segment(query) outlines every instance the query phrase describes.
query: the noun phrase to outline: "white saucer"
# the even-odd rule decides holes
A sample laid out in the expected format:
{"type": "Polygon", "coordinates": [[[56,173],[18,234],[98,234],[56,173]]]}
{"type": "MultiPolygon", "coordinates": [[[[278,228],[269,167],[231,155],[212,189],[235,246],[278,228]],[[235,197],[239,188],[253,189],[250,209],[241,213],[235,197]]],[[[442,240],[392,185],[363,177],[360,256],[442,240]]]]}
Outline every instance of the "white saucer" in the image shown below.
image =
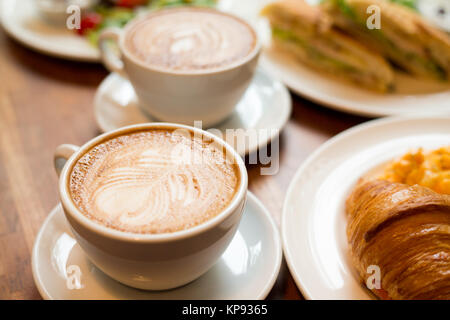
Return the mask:
{"type": "MultiPolygon", "coordinates": [[[[217,125],[215,129],[219,129],[225,139],[242,155],[250,153],[265,145],[274,138],[278,137],[279,133],[289,119],[292,106],[290,95],[285,86],[279,82],[274,80],[261,70],[257,70],[255,77],[232,115],[223,122],[217,125]],[[260,134],[257,140],[250,139],[244,147],[236,148],[236,141],[245,141],[240,138],[235,140],[232,135],[228,135],[229,139],[226,139],[226,129],[244,129],[234,131],[237,136],[250,134],[250,130],[256,130],[260,134]]],[[[143,114],[138,105],[134,90],[128,80],[123,78],[117,74],[112,73],[101,83],[94,100],[95,118],[100,129],[104,132],[110,131],[128,125],[155,121],[143,114]]]]}
{"type": "Polygon", "coordinates": [[[47,23],[40,16],[34,0],[0,0],[0,21],[6,32],[12,37],[27,47],[48,55],[72,60],[83,61],[99,61],[100,55],[98,49],[90,44],[85,38],[77,35],[74,30],[70,30],[64,26],[58,26],[47,23]]]}
{"type": "Polygon", "coordinates": [[[100,271],[88,260],[72,235],[71,231],[60,205],[55,207],[44,222],[36,238],[32,255],[32,270],[35,283],[41,295],[45,299],[71,300],[78,299],[209,299],[227,300],[231,299],[264,299],[268,294],[276,281],[280,268],[282,256],[281,242],[278,230],[268,211],[254,195],[249,192],[246,207],[238,230],[229,247],[216,265],[204,275],[190,284],[173,290],[163,291],[147,291],[134,289],[123,285],[105,275],[100,271]],[[68,277],[74,276],[77,271],[70,266],[78,266],[81,273],[80,284],[82,288],[78,289],[69,289],[67,285],[68,277]]]}
{"type": "Polygon", "coordinates": [[[331,139],[314,152],[297,171],[288,189],[282,215],[281,230],[285,256],[289,269],[299,288],[307,299],[341,299],[358,300],[375,298],[360,282],[351,262],[346,233],[347,220],[345,213],[345,202],[360,177],[409,151],[422,147],[429,150],[448,145],[450,141],[450,117],[409,116],[411,117],[394,117],[371,121],[352,128],[331,139]]]}

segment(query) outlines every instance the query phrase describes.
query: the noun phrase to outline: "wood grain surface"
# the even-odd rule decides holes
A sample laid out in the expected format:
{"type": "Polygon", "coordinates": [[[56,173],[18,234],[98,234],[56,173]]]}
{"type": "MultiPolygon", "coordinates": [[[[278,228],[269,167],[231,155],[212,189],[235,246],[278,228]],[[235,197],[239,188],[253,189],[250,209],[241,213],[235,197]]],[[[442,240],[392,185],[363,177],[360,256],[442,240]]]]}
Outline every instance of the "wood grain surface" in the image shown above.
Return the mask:
{"type": "MultiPolygon", "coordinates": [[[[54,148],[62,143],[82,144],[100,133],[94,121],[93,106],[93,97],[98,86],[107,75],[106,70],[99,64],[79,63],[56,59],[28,50],[7,37],[0,28],[0,299],[41,299],[33,281],[31,267],[31,252],[36,235],[42,223],[50,211],[58,202],[57,178],[52,165],[54,148]]],[[[285,195],[290,182],[296,170],[309,154],[329,138],[348,128],[367,120],[323,108],[297,96],[293,96],[293,112],[290,120],[279,138],[279,173],[272,176],[261,176],[259,165],[248,165],[249,189],[265,204],[279,225],[285,195]]],[[[284,262],[277,282],[270,294],[268,299],[303,299],[284,262]]]]}

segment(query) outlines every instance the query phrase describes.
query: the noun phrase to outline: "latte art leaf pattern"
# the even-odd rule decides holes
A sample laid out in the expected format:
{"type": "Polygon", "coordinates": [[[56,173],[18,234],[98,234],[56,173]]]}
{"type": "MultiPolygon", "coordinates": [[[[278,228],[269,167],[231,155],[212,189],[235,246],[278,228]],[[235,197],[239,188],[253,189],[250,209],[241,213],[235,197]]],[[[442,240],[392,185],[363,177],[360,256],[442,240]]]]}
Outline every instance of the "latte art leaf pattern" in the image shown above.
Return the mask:
{"type": "Polygon", "coordinates": [[[126,43],[129,50],[136,58],[146,64],[166,69],[186,71],[192,70],[211,69],[223,67],[247,56],[255,45],[255,36],[249,27],[235,18],[211,10],[193,9],[176,9],[155,14],[134,26],[127,35],[126,43]]]}
{"type": "Polygon", "coordinates": [[[212,218],[223,210],[232,199],[238,184],[237,168],[232,164],[227,162],[223,152],[212,145],[197,141],[189,137],[172,135],[168,140],[166,131],[154,130],[115,138],[97,146],[80,159],[73,169],[71,180],[71,196],[84,214],[106,225],[119,230],[140,233],[156,233],[171,232],[192,227],[212,218]],[[180,144],[196,154],[201,161],[179,161],[179,152],[172,152],[180,148],[180,144]]]}

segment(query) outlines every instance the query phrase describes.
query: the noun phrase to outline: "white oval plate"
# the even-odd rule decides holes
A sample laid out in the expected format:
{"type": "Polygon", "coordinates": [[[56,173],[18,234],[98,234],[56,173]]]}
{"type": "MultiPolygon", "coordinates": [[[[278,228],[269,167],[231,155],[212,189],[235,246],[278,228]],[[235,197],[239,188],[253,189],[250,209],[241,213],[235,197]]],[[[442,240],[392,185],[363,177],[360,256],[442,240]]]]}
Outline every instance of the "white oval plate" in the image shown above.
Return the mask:
{"type": "Polygon", "coordinates": [[[372,295],[360,284],[350,262],[346,234],[345,201],[358,179],[370,170],[415,148],[422,147],[429,149],[450,144],[450,117],[427,117],[395,117],[371,121],[347,130],[328,141],[312,154],[297,171],[289,187],[283,209],[281,227],[285,257],[290,270],[299,288],[307,299],[372,299],[372,295]]]}
{"type": "MultiPolygon", "coordinates": [[[[260,58],[260,65],[271,75],[282,82],[294,92],[315,102],[333,109],[359,115],[376,117],[380,116],[409,114],[417,112],[443,113],[450,115],[450,83],[443,83],[418,79],[404,74],[396,73],[396,80],[397,92],[393,94],[382,94],[363,89],[341,80],[313,70],[297,62],[288,55],[270,50],[270,28],[266,20],[258,16],[262,7],[274,0],[248,0],[244,1],[232,0],[220,0],[219,9],[238,15],[250,22],[256,28],[265,49],[260,58]]],[[[309,0],[310,3],[318,0],[309,0]]]]}
{"type": "Polygon", "coordinates": [[[74,238],[60,205],[55,207],[44,222],[36,238],[32,256],[32,266],[34,281],[41,295],[45,299],[70,300],[89,299],[152,299],[176,299],[189,300],[194,299],[219,300],[263,299],[268,295],[276,280],[280,269],[282,256],[281,242],[277,228],[269,212],[253,194],[249,192],[245,209],[238,231],[227,249],[218,262],[207,273],[191,283],[176,289],[163,291],[148,291],[135,289],[118,283],[101,272],[88,260],[74,238]],[[77,290],[72,281],[76,271],[79,276],[80,286],[77,290]]]}
{"type": "Polygon", "coordinates": [[[98,49],[94,47],[83,37],[77,35],[74,30],[70,30],[62,26],[58,26],[52,25],[46,22],[41,18],[33,0],[0,0],[0,21],[5,31],[12,37],[26,46],[44,54],[61,58],[80,61],[99,61],[100,56],[98,49]]]}

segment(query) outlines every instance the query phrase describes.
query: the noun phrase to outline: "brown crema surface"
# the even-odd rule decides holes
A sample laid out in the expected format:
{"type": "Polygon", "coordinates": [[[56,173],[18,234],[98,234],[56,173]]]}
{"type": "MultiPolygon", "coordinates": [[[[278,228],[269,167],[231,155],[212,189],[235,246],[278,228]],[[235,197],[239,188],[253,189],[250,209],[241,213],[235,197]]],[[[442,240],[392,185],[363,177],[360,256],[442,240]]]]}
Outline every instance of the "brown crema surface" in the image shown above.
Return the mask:
{"type": "Polygon", "coordinates": [[[150,15],[145,19],[135,24],[127,33],[125,41],[125,46],[134,58],[149,66],[169,71],[180,71],[191,72],[221,68],[242,60],[250,54],[256,43],[256,36],[253,30],[245,23],[234,17],[213,10],[194,8],[164,10],[150,15]]]}
{"type": "Polygon", "coordinates": [[[121,135],[101,143],[91,149],[77,161],[72,170],[70,180],[70,193],[75,204],[84,215],[108,227],[127,232],[156,234],[179,231],[196,226],[214,217],[225,209],[233,198],[239,186],[240,179],[238,165],[227,157],[224,149],[213,141],[203,137],[194,135],[188,131],[177,131],[161,129],[155,129],[121,135]]]}

